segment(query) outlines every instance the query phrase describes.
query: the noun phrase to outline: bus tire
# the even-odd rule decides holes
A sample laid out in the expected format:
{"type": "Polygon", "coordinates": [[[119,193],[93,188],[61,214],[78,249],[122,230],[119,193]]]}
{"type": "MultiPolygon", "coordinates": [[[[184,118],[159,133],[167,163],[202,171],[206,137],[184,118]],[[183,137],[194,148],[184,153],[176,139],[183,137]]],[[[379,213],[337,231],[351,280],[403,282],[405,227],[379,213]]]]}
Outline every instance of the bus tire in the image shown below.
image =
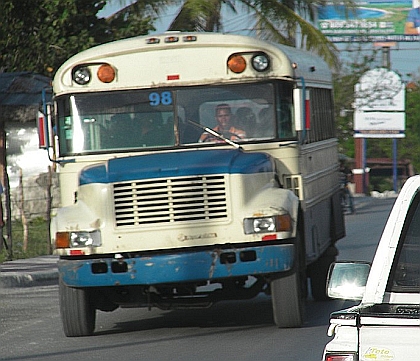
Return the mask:
{"type": "Polygon", "coordinates": [[[273,314],[275,324],[280,328],[297,328],[302,326],[304,315],[304,301],[300,289],[300,282],[298,272],[294,272],[292,275],[272,280],[270,284],[273,314]]]}
{"type": "Polygon", "coordinates": [[[60,277],[59,284],[59,289],[60,311],[64,332],[67,337],[72,337],[89,336],[93,335],[96,319],[96,310],[90,299],[88,290],[84,289],[74,288],[66,286],[60,277]]]}
{"type": "Polygon", "coordinates": [[[296,256],[293,273],[287,276],[279,278],[273,278],[270,283],[270,287],[274,322],[280,328],[297,328],[302,326],[304,321],[305,307],[305,301],[307,293],[306,281],[307,283],[305,261],[305,253],[300,234],[302,234],[298,227],[297,236],[295,241],[296,251],[296,256]]]}

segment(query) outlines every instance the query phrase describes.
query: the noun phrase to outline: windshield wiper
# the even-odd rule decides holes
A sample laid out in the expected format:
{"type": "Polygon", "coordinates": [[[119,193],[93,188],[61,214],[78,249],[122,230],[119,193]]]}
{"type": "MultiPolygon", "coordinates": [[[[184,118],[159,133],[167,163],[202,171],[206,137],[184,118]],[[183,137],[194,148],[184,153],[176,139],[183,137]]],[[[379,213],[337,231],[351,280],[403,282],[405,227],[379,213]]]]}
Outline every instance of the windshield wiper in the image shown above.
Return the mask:
{"type": "Polygon", "coordinates": [[[212,129],[202,125],[196,122],[189,120],[187,120],[189,123],[195,126],[212,135],[222,140],[226,143],[230,145],[231,145],[237,149],[240,149],[241,147],[240,145],[231,140],[227,138],[221,134],[212,129]]]}

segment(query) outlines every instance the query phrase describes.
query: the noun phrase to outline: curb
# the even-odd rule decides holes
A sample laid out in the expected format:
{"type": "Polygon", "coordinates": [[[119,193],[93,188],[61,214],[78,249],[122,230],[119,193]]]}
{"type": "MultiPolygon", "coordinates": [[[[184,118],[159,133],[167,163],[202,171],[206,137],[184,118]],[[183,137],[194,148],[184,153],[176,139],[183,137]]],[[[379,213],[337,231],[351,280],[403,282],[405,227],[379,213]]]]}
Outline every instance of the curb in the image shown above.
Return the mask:
{"type": "Polygon", "coordinates": [[[4,275],[0,275],[0,287],[6,288],[23,287],[30,287],[44,285],[52,285],[58,283],[58,271],[46,271],[44,272],[38,272],[23,274],[25,273],[11,273],[4,275]]]}
{"type": "Polygon", "coordinates": [[[23,287],[27,287],[58,284],[59,275],[57,266],[58,256],[40,256],[29,259],[19,259],[11,261],[7,261],[0,265],[0,287],[4,288],[23,287]]]}

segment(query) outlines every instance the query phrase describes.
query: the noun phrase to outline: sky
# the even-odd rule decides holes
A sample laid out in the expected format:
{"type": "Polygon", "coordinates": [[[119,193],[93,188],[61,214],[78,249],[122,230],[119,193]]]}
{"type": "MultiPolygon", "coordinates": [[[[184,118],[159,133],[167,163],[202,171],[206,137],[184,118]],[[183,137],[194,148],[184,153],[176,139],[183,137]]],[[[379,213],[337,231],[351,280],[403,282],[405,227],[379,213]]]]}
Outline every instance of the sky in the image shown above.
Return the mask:
{"type": "MultiPolygon", "coordinates": [[[[390,48],[390,61],[391,69],[399,74],[403,81],[409,81],[412,73],[420,77],[420,42],[400,42],[390,48]]],[[[235,33],[240,33],[251,26],[253,22],[252,15],[238,8],[238,15],[230,11],[225,11],[222,18],[223,22],[222,24],[224,32],[235,33]]],[[[165,31],[171,21],[177,14],[179,8],[172,6],[161,16],[155,24],[156,29],[155,33],[160,33],[165,31]]],[[[358,43],[336,43],[337,47],[340,51],[342,59],[351,59],[355,57],[361,58],[357,51],[358,47],[358,43]]],[[[111,15],[123,7],[125,2],[126,6],[134,0],[113,0],[97,15],[105,17],[111,15]]],[[[370,55],[375,48],[373,43],[364,44],[364,49],[362,54],[370,55]]],[[[375,63],[372,65],[379,67],[383,66],[382,50],[378,52],[375,63]]]]}

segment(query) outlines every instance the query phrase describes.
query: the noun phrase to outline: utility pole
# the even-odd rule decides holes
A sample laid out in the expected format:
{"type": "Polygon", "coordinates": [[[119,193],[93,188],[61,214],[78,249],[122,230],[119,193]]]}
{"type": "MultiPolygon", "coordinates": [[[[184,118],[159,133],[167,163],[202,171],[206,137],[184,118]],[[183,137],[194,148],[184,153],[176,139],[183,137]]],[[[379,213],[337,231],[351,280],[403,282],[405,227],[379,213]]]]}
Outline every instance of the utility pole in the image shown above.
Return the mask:
{"type": "MultiPolygon", "coordinates": [[[[12,230],[11,221],[11,210],[10,187],[9,180],[7,171],[6,154],[6,141],[5,122],[2,120],[0,120],[0,176],[3,189],[5,197],[5,208],[2,204],[3,213],[2,216],[5,222],[4,227],[0,229],[1,234],[0,235],[1,238],[0,241],[6,248],[8,255],[8,260],[12,260],[13,258],[12,230]],[[5,227],[6,234],[3,232],[5,227]]],[[[0,202],[2,202],[1,195],[0,193],[0,202]]]]}
{"type": "Polygon", "coordinates": [[[382,66],[385,68],[390,69],[391,65],[390,58],[390,46],[382,46],[382,66]]]}
{"type": "MultiPolygon", "coordinates": [[[[397,138],[392,138],[393,145],[392,150],[393,148],[393,158],[392,156],[393,162],[393,189],[396,193],[398,190],[398,167],[397,146],[397,138]]],[[[390,46],[383,46],[382,49],[382,59],[383,67],[389,69],[391,68],[390,53],[390,46]]]]}

